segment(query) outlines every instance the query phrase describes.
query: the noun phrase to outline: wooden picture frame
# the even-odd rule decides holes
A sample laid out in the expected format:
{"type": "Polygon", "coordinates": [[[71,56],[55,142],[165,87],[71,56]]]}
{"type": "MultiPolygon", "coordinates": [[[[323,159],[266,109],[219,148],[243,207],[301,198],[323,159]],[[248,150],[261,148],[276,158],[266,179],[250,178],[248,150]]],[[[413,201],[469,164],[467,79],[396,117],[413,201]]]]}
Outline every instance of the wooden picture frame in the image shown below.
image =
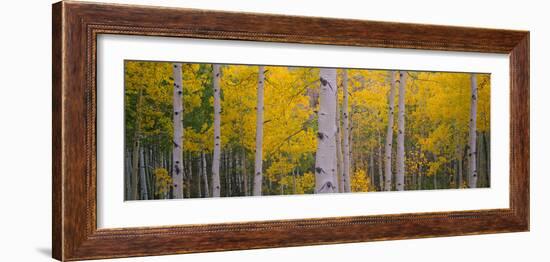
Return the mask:
{"type": "Polygon", "coordinates": [[[65,261],[74,260],[142,256],[199,252],[386,240],[528,231],[529,225],[529,32],[491,29],[304,17],[211,11],[175,8],[105,4],[66,1],[53,4],[53,62],[52,98],[53,200],[52,242],[54,258],[65,261]],[[99,34],[159,36],[315,44],[452,51],[461,51],[509,54],[510,60],[510,207],[505,209],[384,215],[216,224],[114,229],[97,229],[96,174],[96,41],[99,34]]]}

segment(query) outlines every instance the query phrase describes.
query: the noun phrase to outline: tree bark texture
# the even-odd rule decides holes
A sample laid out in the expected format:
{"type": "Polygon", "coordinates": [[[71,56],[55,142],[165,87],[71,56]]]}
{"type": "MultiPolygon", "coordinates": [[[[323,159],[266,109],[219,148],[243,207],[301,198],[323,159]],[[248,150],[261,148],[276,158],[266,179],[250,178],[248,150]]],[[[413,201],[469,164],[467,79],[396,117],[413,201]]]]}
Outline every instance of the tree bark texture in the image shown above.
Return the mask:
{"type": "Polygon", "coordinates": [[[206,154],[203,152],[201,152],[202,170],[202,176],[204,187],[204,195],[205,197],[209,197],[211,196],[210,193],[208,179],[207,171],[207,167],[206,154]]]}
{"type": "Polygon", "coordinates": [[[343,102],[342,107],[343,129],[343,166],[344,192],[351,192],[350,177],[350,128],[349,123],[348,100],[348,79],[347,70],[343,70],[343,102]]]}
{"type": "Polygon", "coordinates": [[[477,135],[476,131],[477,113],[477,78],[476,74],[471,74],[471,99],[470,114],[469,137],[469,145],[468,158],[469,162],[468,179],[469,188],[476,188],[478,176],[477,163],[476,156],[477,158],[477,135]]]}
{"type": "Polygon", "coordinates": [[[388,98],[388,117],[387,130],[385,144],[385,155],[384,157],[385,163],[384,173],[385,177],[384,190],[387,191],[391,191],[392,187],[392,168],[391,170],[392,162],[392,153],[393,133],[394,111],[394,105],[396,78],[396,72],[392,70],[391,75],[390,91],[388,98]]]}
{"type": "Polygon", "coordinates": [[[221,75],[220,68],[220,64],[213,64],[213,70],[214,106],[214,144],[212,164],[212,197],[220,197],[220,192],[221,188],[220,183],[220,165],[221,143],[221,129],[220,125],[221,119],[220,79],[221,75]]]}
{"type": "Polygon", "coordinates": [[[249,196],[249,182],[247,170],[246,159],[246,151],[243,146],[241,157],[241,171],[243,180],[244,194],[245,196],[249,196]]]}
{"type": "Polygon", "coordinates": [[[257,92],[256,119],[256,133],[255,156],[254,172],[253,193],[254,196],[258,196],[262,195],[263,165],[263,153],[262,149],[263,143],[263,121],[264,109],[264,91],[265,71],[264,66],[259,66],[257,92]]]}
{"type": "Polygon", "coordinates": [[[407,78],[407,71],[400,71],[399,76],[400,76],[399,83],[398,111],[398,124],[397,147],[397,151],[396,162],[397,166],[396,171],[396,189],[399,191],[403,191],[405,187],[405,93],[407,78]]]}
{"type": "Polygon", "coordinates": [[[337,76],[336,69],[320,68],[320,106],[318,114],[318,124],[319,128],[317,136],[317,145],[315,169],[315,193],[335,193],[338,191],[335,179],[336,175],[336,136],[337,132],[335,119],[336,117],[337,90],[337,85],[336,80],[337,76]]]}
{"type": "Polygon", "coordinates": [[[343,157],[342,144],[342,137],[340,115],[340,108],[337,103],[336,108],[337,106],[336,113],[336,119],[337,135],[336,139],[337,139],[336,145],[337,147],[336,151],[337,155],[337,161],[338,191],[340,193],[344,192],[344,171],[343,173],[344,165],[343,157]]]}
{"type": "Polygon", "coordinates": [[[384,182],[383,163],[382,146],[381,139],[380,130],[377,130],[378,144],[378,165],[379,185],[379,189],[382,190],[384,189],[384,182]]]}
{"type": "Polygon", "coordinates": [[[146,175],[146,167],[144,159],[144,155],[143,148],[141,148],[140,151],[140,164],[139,162],[140,169],[139,173],[140,179],[140,186],[141,190],[140,199],[143,200],[147,200],[148,198],[147,182],[146,175]]]}
{"type": "Polygon", "coordinates": [[[175,199],[179,199],[183,198],[183,167],[182,162],[183,128],[182,116],[183,114],[183,104],[182,99],[183,95],[182,76],[182,63],[173,63],[173,76],[174,80],[173,91],[173,141],[173,155],[172,153],[173,161],[172,175],[173,185],[173,196],[175,199]]]}
{"type": "Polygon", "coordinates": [[[131,184],[132,188],[131,199],[134,200],[138,200],[140,196],[138,187],[139,173],[139,160],[140,142],[141,136],[140,132],[141,126],[141,109],[143,88],[142,86],[139,91],[138,99],[137,100],[135,112],[136,112],[136,129],[134,133],[134,138],[132,162],[132,177],[131,184]]]}

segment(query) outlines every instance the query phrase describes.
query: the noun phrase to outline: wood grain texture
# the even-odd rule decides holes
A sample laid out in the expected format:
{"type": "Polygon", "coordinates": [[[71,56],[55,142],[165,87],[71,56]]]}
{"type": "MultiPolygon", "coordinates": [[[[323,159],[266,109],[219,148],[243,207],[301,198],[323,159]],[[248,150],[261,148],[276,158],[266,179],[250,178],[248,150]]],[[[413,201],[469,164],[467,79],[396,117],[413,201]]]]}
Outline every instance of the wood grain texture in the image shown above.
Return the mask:
{"type": "Polygon", "coordinates": [[[52,227],[52,257],[61,257],[62,251],[62,229],[63,218],[61,210],[63,200],[62,196],[63,192],[62,187],[62,169],[61,165],[62,153],[61,147],[62,135],[61,117],[62,113],[61,105],[62,97],[61,93],[62,89],[62,82],[61,78],[62,74],[62,43],[63,43],[61,31],[62,26],[61,5],[54,5],[52,9],[52,41],[52,106],[52,163],[52,227]]]}
{"type": "Polygon", "coordinates": [[[53,68],[52,117],[53,135],[52,139],[53,205],[53,257],[62,261],[75,260],[244,249],[430,237],[525,231],[529,230],[529,32],[518,31],[350,20],[224,12],[184,9],[73,2],[61,2],[53,5],[53,41],[52,52],[53,68]],[[488,210],[329,218],[240,223],[155,227],[147,228],[97,229],[96,222],[96,44],[98,34],[119,34],[276,42],[432,50],[502,53],[510,55],[511,105],[510,208],[488,210]]]}

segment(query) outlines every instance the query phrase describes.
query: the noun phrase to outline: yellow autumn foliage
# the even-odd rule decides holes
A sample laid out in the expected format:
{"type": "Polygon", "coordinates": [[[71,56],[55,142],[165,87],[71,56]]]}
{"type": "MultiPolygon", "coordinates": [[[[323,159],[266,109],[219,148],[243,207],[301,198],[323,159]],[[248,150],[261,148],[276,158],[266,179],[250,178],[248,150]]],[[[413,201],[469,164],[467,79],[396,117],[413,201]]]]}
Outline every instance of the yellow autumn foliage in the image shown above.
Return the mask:
{"type": "MultiPolygon", "coordinates": [[[[262,156],[265,194],[298,194],[313,193],[315,184],[314,168],[317,145],[317,113],[319,109],[319,69],[308,67],[265,66],[262,156]]],[[[469,73],[408,71],[405,100],[405,175],[448,176],[456,175],[457,171],[453,169],[459,160],[465,163],[465,151],[468,139],[471,90],[469,73]]],[[[347,69],[348,83],[351,161],[351,188],[353,192],[363,192],[379,190],[379,167],[385,163],[380,155],[384,153],[389,108],[390,70],[347,69]],[[373,173],[373,182],[369,176],[369,171],[373,173]]],[[[165,159],[169,159],[173,144],[173,84],[171,63],[135,61],[125,61],[125,131],[126,151],[131,152],[136,138],[145,146],[153,149],[165,159]]],[[[254,159],[256,136],[256,110],[259,66],[254,65],[221,65],[220,89],[221,93],[221,156],[233,159],[222,159],[222,167],[232,170],[222,170],[222,191],[228,188],[244,191],[242,178],[229,186],[224,184],[240,175],[254,173],[254,159]]],[[[198,156],[205,152],[207,161],[207,173],[211,172],[211,159],[213,148],[213,127],[212,64],[183,63],[183,152],[187,167],[191,167],[194,179],[199,170],[198,156]]],[[[489,74],[477,74],[478,94],[476,132],[490,138],[490,104],[491,86],[489,74]]],[[[171,181],[168,161],[162,162],[163,167],[158,167],[158,157],[151,172],[155,182],[155,193],[161,195],[170,191],[171,181]]],[[[343,69],[337,69],[338,105],[342,111],[343,93],[343,69]]],[[[397,110],[394,110],[394,130],[393,145],[395,150],[397,128],[397,110]]],[[[392,172],[395,172],[395,154],[392,150],[392,172]]],[[[396,90],[394,109],[397,108],[398,93],[396,90]]],[[[195,181],[191,186],[201,185],[195,181]]]]}

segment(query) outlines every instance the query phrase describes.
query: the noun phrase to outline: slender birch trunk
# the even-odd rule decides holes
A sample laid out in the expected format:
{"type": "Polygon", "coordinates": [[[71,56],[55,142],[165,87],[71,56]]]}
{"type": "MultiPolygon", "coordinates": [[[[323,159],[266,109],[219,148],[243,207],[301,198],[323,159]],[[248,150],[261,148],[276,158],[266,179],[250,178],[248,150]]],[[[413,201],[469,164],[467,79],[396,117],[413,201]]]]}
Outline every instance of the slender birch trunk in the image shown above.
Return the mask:
{"type": "Polygon", "coordinates": [[[340,193],[344,192],[344,171],[343,173],[344,165],[343,157],[342,144],[342,136],[340,120],[340,109],[338,105],[340,103],[336,103],[336,118],[337,138],[336,136],[337,142],[336,141],[337,150],[336,148],[337,161],[338,191],[340,193]]]}
{"type": "Polygon", "coordinates": [[[490,187],[491,182],[490,165],[490,161],[489,146],[490,142],[488,141],[489,137],[487,133],[485,131],[483,134],[483,138],[484,144],[483,142],[485,161],[485,168],[487,185],[485,186],[490,187]]]}
{"type": "Polygon", "coordinates": [[[241,157],[241,171],[243,179],[244,194],[245,196],[249,196],[249,181],[247,172],[246,157],[246,151],[244,147],[243,145],[243,147],[241,157]]]}
{"type": "Polygon", "coordinates": [[[368,167],[369,172],[369,176],[370,180],[369,184],[372,185],[374,185],[374,160],[373,153],[372,150],[370,154],[369,152],[369,169],[368,167]]]}
{"type": "Polygon", "coordinates": [[[230,183],[228,171],[229,170],[228,165],[228,149],[226,149],[222,151],[223,166],[225,183],[225,196],[228,197],[230,196],[230,183]]]}
{"type": "Polygon", "coordinates": [[[343,129],[343,172],[344,188],[344,192],[351,192],[350,179],[350,136],[349,132],[350,130],[349,123],[348,100],[348,79],[347,70],[343,70],[343,103],[342,107],[343,129]]]}
{"type": "Polygon", "coordinates": [[[151,166],[150,157],[150,153],[149,155],[150,149],[146,148],[142,151],[143,157],[143,166],[145,178],[145,187],[147,194],[147,198],[149,195],[154,196],[154,191],[153,187],[152,176],[149,168],[147,168],[151,166]]]}
{"type": "Polygon", "coordinates": [[[399,191],[403,191],[405,186],[405,180],[404,182],[405,174],[405,145],[404,147],[405,139],[405,90],[407,78],[407,72],[403,71],[400,71],[399,89],[398,108],[398,125],[397,148],[397,159],[396,189],[399,191]]]}
{"type": "Polygon", "coordinates": [[[378,144],[378,166],[379,182],[379,186],[381,192],[384,188],[384,180],[383,167],[383,163],[382,148],[380,130],[377,130],[378,144]]]}
{"type": "Polygon", "coordinates": [[[391,168],[392,164],[392,153],[393,133],[394,111],[395,86],[396,82],[396,72],[392,70],[391,75],[390,91],[388,99],[388,120],[386,137],[385,146],[385,178],[385,184],[384,191],[391,191],[392,187],[392,172],[391,168]]]}
{"type": "Polygon", "coordinates": [[[232,151],[230,147],[228,150],[228,157],[227,155],[228,161],[228,196],[232,196],[233,195],[232,188],[232,184],[234,180],[233,177],[233,166],[232,151]]]}
{"type": "Polygon", "coordinates": [[[139,182],[139,161],[140,153],[139,155],[140,149],[140,142],[139,135],[135,135],[135,139],[133,147],[132,156],[132,170],[131,191],[131,199],[134,200],[138,200],[140,199],[140,195],[138,186],[139,182]]]}
{"type": "Polygon", "coordinates": [[[469,162],[468,179],[469,188],[477,188],[477,179],[478,177],[477,172],[478,172],[476,164],[477,148],[476,150],[477,142],[476,124],[477,120],[477,83],[476,74],[471,74],[471,101],[470,114],[469,137],[469,145],[468,158],[469,162]]]}
{"type": "Polygon", "coordinates": [[[197,186],[197,194],[200,199],[203,196],[202,191],[202,184],[201,182],[203,174],[202,173],[202,155],[198,158],[197,169],[198,167],[197,178],[197,182],[196,180],[197,186]]]}
{"type": "Polygon", "coordinates": [[[364,152],[360,152],[358,157],[359,159],[360,164],[361,168],[365,170],[371,167],[364,161],[366,161],[365,158],[364,152]]]}
{"type": "Polygon", "coordinates": [[[173,167],[172,171],[173,189],[173,196],[175,199],[179,199],[183,198],[183,169],[182,162],[183,126],[182,118],[183,112],[183,107],[182,98],[183,94],[182,79],[182,63],[173,63],[173,70],[174,86],[173,91],[173,134],[174,132],[173,141],[173,167]]]}
{"type": "MultiPolygon", "coordinates": [[[[351,177],[351,175],[355,172],[353,152],[353,109],[349,115],[349,139],[348,143],[349,147],[349,154],[348,152],[349,159],[348,157],[349,162],[349,166],[348,168],[350,171],[348,176],[351,177]]],[[[348,179],[349,183],[351,183],[351,179],[348,179]]],[[[352,105],[351,109],[355,106],[352,105]]],[[[350,191],[351,193],[351,189],[350,187],[350,191]]]]}
{"type": "Polygon", "coordinates": [[[221,120],[220,89],[220,64],[213,64],[213,76],[214,84],[213,82],[214,94],[214,144],[212,164],[212,197],[220,197],[220,176],[219,172],[220,170],[221,136],[220,124],[221,120]]]}
{"type": "Polygon", "coordinates": [[[483,165],[483,161],[482,163],[483,158],[482,143],[481,145],[482,139],[482,135],[478,132],[476,132],[476,150],[477,148],[476,161],[477,173],[478,177],[477,182],[477,186],[475,187],[484,187],[484,182],[485,184],[484,177],[484,171],[482,167],[483,165]]]}
{"type": "Polygon", "coordinates": [[[141,190],[140,199],[143,200],[147,200],[148,198],[148,194],[146,178],[145,169],[146,167],[144,159],[144,153],[142,147],[140,150],[140,165],[139,163],[140,169],[139,175],[140,177],[140,186],[141,190]]]}
{"type": "Polygon", "coordinates": [[[462,154],[461,152],[458,161],[458,184],[457,188],[462,188],[463,184],[463,161],[462,154]]]}
{"type": "Polygon", "coordinates": [[[131,192],[132,190],[131,197],[132,200],[139,200],[138,178],[139,180],[139,157],[141,137],[140,131],[141,127],[141,107],[142,101],[143,87],[141,87],[139,91],[136,107],[135,112],[136,110],[136,128],[134,134],[134,140],[132,160],[132,169],[131,192]]]}
{"type": "Polygon", "coordinates": [[[476,164],[478,171],[478,186],[481,187],[486,187],[486,179],[485,166],[484,159],[485,161],[483,146],[483,140],[484,138],[482,133],[478,131],[477,136],[477,153],[478,151],[477,158],[477,166],[476,164]]]}
{"type": "Polygon", "coordinates": [[[253,195],[258,196],[262,195],[262,191],[263,169],[262,165],[263,163],[263,154],[262,150],[263,144],[263,130],[264,98],[264,87],[265,73],[264,66],[259,66],[258,79],[257,94],[256,117],[256,133],[255,156],[254,174],[253,191],[253,195]]]}
{"type": "Polygon", "coordinates": [[[187,157],[188,167],[187,165],[188,173],[188,178],[186,183],[187,183],[188,190],[187,193],[187,198],[191,198],[191,182],[193,173],[192,172],[192,163],[193,165],[191,153],[189,153],[187,157]]]}
{"type": "Polygon", "coordinates": [[[201,152],[202,166],[202,177],[204,184],[204,193],[205,197],[209,197],[212,195],[210,195],[208,179],[207,171],[207,166],[206,157],[204,152],[201,152]]]}
{"type": "MultiPolygon", "coordinates": [[[[419,177],[418,178],[418,189],[421,190],[423,189],[423,168],[422,164],[418,164],[419,177]]],[[[422,153],[421,149],[419,149],[419,152],[422,153]]]]}
{"type": "Polygon", "coordinates": [[[315,172],[315,193],[337,193],[337,183],[334,178],[336,177],[336,120],[337,86],[336,82],[337,74],[336,69],[320,68],[320,106],[318,116],[318,133],[315,172]]]}
{"type": "Polygon", "coordinates": [[[131,159],[130,152],[129,150],[126,150],[125,165],[125,200],[129,200],[131,199],[132,191],[132,183],[131,185],[132,177],[132,172],[131,167],[132,163],[131,159]]]}
{"type": "MultiPolygon", "coordinates": [[[[161,167],[167,170],[168,170],[166,163],[166,158],[165,160],[166,155],[165,152],[161,152],[160,157],[160,163],[161,167]]],[[[168,187],[166,191],[163,195],[163,199],[169,199],[170,197],[170,187],[168,187]]]]}
{"type": "Polygon", "coordinates": [[[239,195],[244,194],[243,181],[242,177],[242,173],[238,172],[236,172],[242,170],[241,159],[238,153],[237,154],[236,152],[235,157],[236,182],[239,194],[239,195]]]}
{"type": "Polygon", "coordinates": [[[462,155],[462,146],[459,145],[457,151],[458,158],[457,161],[458,162],[457,164],[458,168],[456,178],[457,176],[457,183],[456,188],[462,188],[463,178],[463,173],[462,168],[463,164],[462,155]]]}

